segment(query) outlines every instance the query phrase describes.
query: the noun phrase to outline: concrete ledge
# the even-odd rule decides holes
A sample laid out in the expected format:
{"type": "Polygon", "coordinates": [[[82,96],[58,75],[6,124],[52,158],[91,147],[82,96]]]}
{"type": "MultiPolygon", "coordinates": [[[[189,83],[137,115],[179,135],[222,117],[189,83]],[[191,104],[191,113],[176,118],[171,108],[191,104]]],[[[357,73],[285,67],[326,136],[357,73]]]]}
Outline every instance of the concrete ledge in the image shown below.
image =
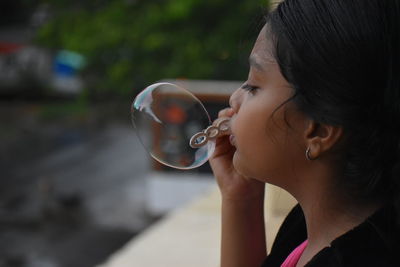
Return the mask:
{"type": "MultiPolygon", "coordinates": [[[[214,186],[211,190],[183,207],[173,211],[160,221],[150,227],[129,243],[123,248],[110,257],[108,261],[97,267],[149,267],[170,266],[176,267],[219,266],[220,234],[220,205],[221,201],[218,189],[214,186]]],[[[277,231],[282,221],[288,212],[296,203],[292,197],[284,191],[272,186],[267,186],[265,211],[268,246],[270,248],[277,231]]]]}

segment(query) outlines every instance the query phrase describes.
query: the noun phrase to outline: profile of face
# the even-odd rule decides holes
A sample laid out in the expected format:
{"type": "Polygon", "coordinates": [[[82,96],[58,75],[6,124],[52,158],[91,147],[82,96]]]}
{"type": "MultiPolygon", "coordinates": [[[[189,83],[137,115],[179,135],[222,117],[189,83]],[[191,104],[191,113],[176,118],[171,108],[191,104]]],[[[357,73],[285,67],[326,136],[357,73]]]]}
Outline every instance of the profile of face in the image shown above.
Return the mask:
{"type": "Polygon", "coordinates": [[[303,135],[306,125],[306,116],[297,110],[293,101],[284,102],[291,98],[294,92],[289,83],[285,80],[280,71],[279,66],[273,56],[272,45],[267,34],[267,26],[264,26],[259,35],[250,56],[250,68],[247,80],[244,85],[233,93],[230,98],[230,104],[234,112],[231,122],[232,142],[236,149],[233,159],[233,164],[236,170],[244,176],[277,185],[285,188],[289,179],[293,180],[296,172],[305,162],[303,135]]]}

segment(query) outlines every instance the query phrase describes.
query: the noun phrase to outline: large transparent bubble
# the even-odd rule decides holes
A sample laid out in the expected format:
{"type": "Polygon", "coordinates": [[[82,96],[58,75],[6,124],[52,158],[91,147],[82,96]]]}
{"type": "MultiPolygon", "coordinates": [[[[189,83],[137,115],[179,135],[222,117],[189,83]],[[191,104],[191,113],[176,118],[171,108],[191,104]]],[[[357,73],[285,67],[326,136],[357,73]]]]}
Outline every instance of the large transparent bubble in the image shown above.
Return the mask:
{"type": "Polygon", "coordinates": [[[214,151],[215,147],[215,138],[223,132],[228,131],[229,127],[226,120],[222,121],[217,125],[212,125],[210,118],[203,104],[191,93],[183,88],[170,83],[157,83],[149,86],[136,96],[131,108],[132,121],[140,140],[146,149],[154,159],[163,164],[178,169],[192,169],[200,166],[207,161],[214,151]]]}

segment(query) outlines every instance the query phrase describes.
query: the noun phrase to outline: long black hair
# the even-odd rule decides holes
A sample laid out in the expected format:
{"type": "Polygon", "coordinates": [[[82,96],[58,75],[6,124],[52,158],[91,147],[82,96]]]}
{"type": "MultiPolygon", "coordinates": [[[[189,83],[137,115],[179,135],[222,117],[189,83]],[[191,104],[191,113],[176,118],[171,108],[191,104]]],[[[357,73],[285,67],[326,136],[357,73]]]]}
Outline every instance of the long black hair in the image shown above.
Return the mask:
{"type": "Polygon", "coordinates": [[[343,127],[345,142],[340,152],[338,168],[342,175],[338,185],[354,199],[364,201],[397,201],[399,197],[400,169],[400,0],[284,0],[267,17],[267,24],[274,41],[275,56],[283,75],[294,89],[294,95],[292,99],[300,110],[317,122],[343,127]]]}

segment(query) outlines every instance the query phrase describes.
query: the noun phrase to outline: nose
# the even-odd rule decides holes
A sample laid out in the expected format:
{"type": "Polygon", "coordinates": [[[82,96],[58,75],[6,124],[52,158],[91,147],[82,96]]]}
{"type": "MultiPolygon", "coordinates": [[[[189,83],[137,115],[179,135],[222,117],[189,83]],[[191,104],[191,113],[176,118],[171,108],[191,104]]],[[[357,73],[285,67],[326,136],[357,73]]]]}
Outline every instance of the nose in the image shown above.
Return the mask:
{"type": "Polygon", "coordinates": [[[229,102],[230,107],[234,110],[235,114],[236,113],[239,111],[243,96],[243,90],[240,88],[239,88],[235,90],[230,97],[229,102]]]}

